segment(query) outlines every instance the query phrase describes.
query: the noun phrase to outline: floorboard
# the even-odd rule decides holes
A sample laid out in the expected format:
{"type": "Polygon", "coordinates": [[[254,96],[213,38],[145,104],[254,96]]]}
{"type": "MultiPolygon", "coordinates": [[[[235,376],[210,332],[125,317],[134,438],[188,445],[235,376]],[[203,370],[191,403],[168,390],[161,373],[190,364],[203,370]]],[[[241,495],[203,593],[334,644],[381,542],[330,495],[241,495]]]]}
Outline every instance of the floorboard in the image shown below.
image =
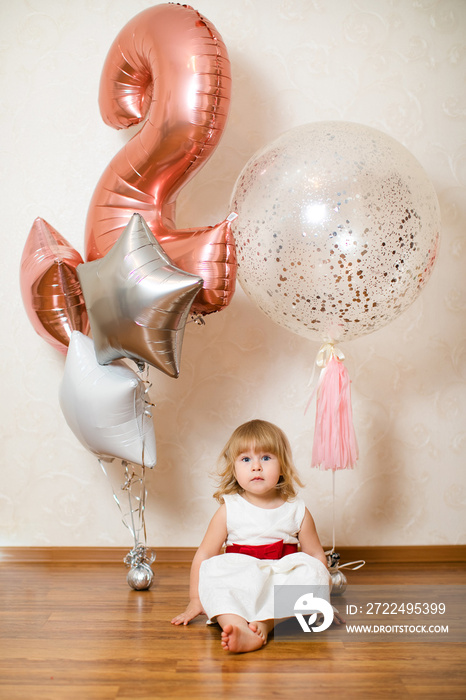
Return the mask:
{"type": "MultiPolygon", "coordinates": [[[[173,627],[168,621],[185,606],[188,590],[189,563],[154,563],[154,583],[149,591],[135,592],[127,584],[124,564],[12,563],[0,564],[0,699],[5,700],[138,700],[164,698],[202,699],[219,698],[295,698],[332,699],[391,698],[396,694],[400,699],[439,698],[463,700],[466,696],[465,644],[442,641],[428,642],[349,642],[341,628],[332,629],[331,641],[321,641],[314,634],[312,641],[279,641],[273,638],[257,653],[233,655],[222,650],[218,627],[206,627],[204,619],[199,618],[187,627],[173,627]]],[[[369,563],[363,569],[347,573],[349,582],[372,585],[407,584],[466,585],[466,565],[462,563],[369,563]]]]}

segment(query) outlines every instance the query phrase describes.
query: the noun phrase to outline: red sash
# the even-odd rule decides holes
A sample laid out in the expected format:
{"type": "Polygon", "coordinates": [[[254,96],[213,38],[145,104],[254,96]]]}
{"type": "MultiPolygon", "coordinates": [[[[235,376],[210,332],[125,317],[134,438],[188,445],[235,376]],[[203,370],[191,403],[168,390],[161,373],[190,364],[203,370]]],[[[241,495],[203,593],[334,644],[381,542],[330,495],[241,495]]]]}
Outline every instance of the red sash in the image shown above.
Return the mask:
{"type": "Polygon", "coordinates": [[[296,553],[298,550],[298,545],[291,543],[285,543],[281,540],[270,544],[260,545],[245,545],[233,544],[227,546],[225,552],[228,553],[241,553],[260,559],[280,559],[289,554],[296,553]]]}

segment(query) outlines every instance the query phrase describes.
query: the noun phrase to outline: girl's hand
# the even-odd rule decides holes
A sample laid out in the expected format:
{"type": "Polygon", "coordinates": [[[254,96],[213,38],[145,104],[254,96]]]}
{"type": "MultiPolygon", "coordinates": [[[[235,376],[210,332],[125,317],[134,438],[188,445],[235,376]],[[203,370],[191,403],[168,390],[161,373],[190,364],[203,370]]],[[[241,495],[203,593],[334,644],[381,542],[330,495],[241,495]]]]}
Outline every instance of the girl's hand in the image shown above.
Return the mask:
{"type": "Polygon", "coordinates": [[[199,599],[191,599],[185,611],[171,620],[171,623],[175,625],[186,625],[193,619],[201,614],[205,614],[199,599]]]}
{"type": "Polygon", "coordinates": [[[332,606],[334,611],[334,615],[333,624],[338,625],[346,624],[346,620],[342,617],[336,609],[336,608],[332,606]]]}

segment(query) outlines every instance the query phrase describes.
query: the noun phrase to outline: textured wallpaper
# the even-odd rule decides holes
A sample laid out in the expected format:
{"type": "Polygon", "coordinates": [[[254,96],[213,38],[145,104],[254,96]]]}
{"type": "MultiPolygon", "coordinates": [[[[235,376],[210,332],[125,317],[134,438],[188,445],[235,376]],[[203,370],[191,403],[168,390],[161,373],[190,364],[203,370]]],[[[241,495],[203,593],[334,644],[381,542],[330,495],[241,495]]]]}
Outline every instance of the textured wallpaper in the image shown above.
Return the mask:
{"type": "MultiPolygon", "coordinates": [[[[215,24],[229,49],[233,79],[232,110],[217,152],[178,197],[177,224],[180,228],[214,224],[228,215],[234,183],[248,158],[290,127],[322,120],[347,120],[378,128],[406,146],[426,170],[437,192],[442,218],[440,252],[432,277],[414,304],[390,325],[367,336],[341,344],[352,381],[354,422],[361,454],[356,469],[333,474],[310,468],[315,405],[304,413],[313,389],[315,359],[320,345],[273,324],[239,288],[229,308],[207,317],[205,326],[187,324],[179,379],[172,379],[153,369],[150,374],[158,464],[147,476],[147,534],[151,546],[197,546],[214,509],[212,472],[220,449],[237,424],[258,416],[279,424],[288,434],[305,488],[303,494],[325,545],[331,543],[333,526],[337,545],[437,545],[466,543],[466,227],[466,3],[462,0],[200,0],[194,6],[215,24]]],[[[19,289],[19,265],[25,241],[35,217],[43,217],[83,254],[85,217],[92,193],[104,167],[133,133],[115,132],[101,121],[96,98],[102,65],[111,42],[130,18],[152,3],[141,0],[18,0],[0,3],[2,237],[1,274],[1,424],[0,545],[124,546],[133,544],[111,492],[122,484],[122,468],[115,462],[104,475],[95,457],[82,447],[66,424],[57,400],[65,359],[34,332],[23,307],[19,289]]]]}

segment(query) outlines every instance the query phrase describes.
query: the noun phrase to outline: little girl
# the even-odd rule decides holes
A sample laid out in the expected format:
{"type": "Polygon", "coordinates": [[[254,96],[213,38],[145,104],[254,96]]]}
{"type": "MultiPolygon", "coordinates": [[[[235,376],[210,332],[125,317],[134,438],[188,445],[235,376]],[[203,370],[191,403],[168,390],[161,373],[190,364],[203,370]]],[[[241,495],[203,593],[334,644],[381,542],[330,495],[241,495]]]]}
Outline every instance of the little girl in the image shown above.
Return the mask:
{"type": "Polygon", "coordinates": [[[224,649],[233,652],[251,651],[262,647],[274,625],[274,585],[316,585],[328,587],[330,579],[325,555],[317,534],[313,519],[302,500],[296,497],[295,485],[303,486],[293,466],[289,441],[279,427],[262,420],[254,420],[237,427],[220,456],[223,468],[220,475],[220,486],[214,497],[222,504],[213,516],[202,542],[193,559],[190,578],[190,600],[186,610],[171,621],[174,625],[187,624],[202,612],[222,628],[221,643],[224,649]]]}

